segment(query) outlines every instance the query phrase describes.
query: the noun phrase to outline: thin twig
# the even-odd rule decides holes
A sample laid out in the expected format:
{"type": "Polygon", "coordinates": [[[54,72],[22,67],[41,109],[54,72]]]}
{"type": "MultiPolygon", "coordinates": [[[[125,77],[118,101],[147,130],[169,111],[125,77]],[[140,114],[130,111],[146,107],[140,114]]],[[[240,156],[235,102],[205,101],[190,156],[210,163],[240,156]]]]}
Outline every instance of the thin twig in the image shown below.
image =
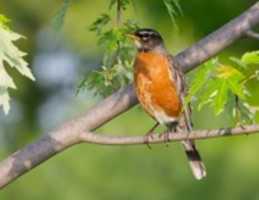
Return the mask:
{"type": "MultiPolygon", "coordinates": [[[[188,139],[195,140],[208,139],[226,136],[234,136],[252,134],[259,133],[259,125],[252,125],[248,126],[245,126],[233,128],[229,128],[209,130],[196,130],[189,133],[188,132],[184,133],[169,133],[168,137],[168,141],[173,142],[180,141],[188,139]]],[[[81,134],[81,141],[88,143],[91,143],[103,145],[135,145],[144,144],[146,143],[145,136],[111,136],[104,134],[97,134],[90,132],[85,132],[81,134]]],[[[164,138],[160,137],[158,133],[156,134],[154,133],[149,139],[148,143],[153,144],[164,143],[164,138]]]]}
{"type": "Polygon", "coordinates": [[[259,40],[259,33],[257,33],[251,30],[249,30],[246,32],[246,36],[254,39],[259,40]]]}

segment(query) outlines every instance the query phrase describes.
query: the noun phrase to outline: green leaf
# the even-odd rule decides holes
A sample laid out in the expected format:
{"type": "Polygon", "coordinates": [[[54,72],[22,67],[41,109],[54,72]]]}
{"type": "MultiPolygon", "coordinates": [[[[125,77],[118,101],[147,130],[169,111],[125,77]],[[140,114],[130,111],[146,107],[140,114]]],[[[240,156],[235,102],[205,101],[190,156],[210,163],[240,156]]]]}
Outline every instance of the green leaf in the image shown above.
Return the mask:
{"type": "Polygon", "coordinates": [[[63,0],[63,4],[61,8],[58,11],[54,17],[52,21],[52,25],[54,29],[54,30],[59,31],[62,27],[63,26],[65,17],[67,12],[70,5],[70,0],[63,0]]]}
{"type": "Polygon", "coordinates": [[[110,0],[109,9],[110,9],[115,6],[118,0],[110,0]]]}
{"type": "Polygon", "coordinates": [[[121,7],[124,11],[130,3],[130,0],[110,0],[109,9],[113,8],[114,7],[115,7],[119,2],[121,7]]]}
{"type": "Polygon", "coordinates": [[[214,110],[216,115],[219,115],[224,109],[224,107],[227,101],[228,97],[228,91],[227,82],[226,80],[222,80],[220,83],[220,85],[218,89],[216,96],[215,94],[214,110]]]}
{"type": "MultiPolygon", "coordinates": [[[[234,57],[230,57],[230,60],[235,63],[239,66],[242,67],[242,71],[243,70],[247,68],[247,65],[244,63],[243,62],[241,59],[234,57]]],[[[239,69],[240,71],[240,68],[239,69]]]]}
{"type": "Polygon", "coordinates": [[[34,81],[35,79],[33,75],[28,67],[28,64],[23,58],[26,54],[18,49],[14,44],[14,42],[21,38],[23,38],[24,37],[20,35],[11,31],[0,26],[0,94],[0,106],[3,106],[5,114],[9,112],[10,107],[9,103],[10,99],[8,92],[8,88],[11,88],[16,89],[16,86],[12,79],[6,71],[4,65],[8,63],[7,67],[8,66],[15,68],[19,73],[28,78],[34,81]]]}
{"type": "Polygon", "coordinates": [[[218,67],[216,71],[217,71],[216,77],[217,77],[220,79],[226,80],[228,88],[235,94],[237,95],[242,99],[246,98],[245,97],[245,90],[242,80],[246,77],[241,72],[234,67],[229,65],[222,65],[218,67]]]}
{"type": "Polygon", "coordinates": [[[242,62],[248,65],[249,64],[259,64],[259,51],[251,51],[253,52],[248,52],[243,55],[241,59],[242,62]]]}
{"type": "Polygon", "coordinates": [[[256,112],[252,112],[251,110],[251,106],[250,106],[245,102],[239,102],[239,111],[241,115],[240,118],[241,116],[240,123],[243,124],[251,124],[255,123],[255,118],[256,112]]]}
{"type": "Polygon", "coordinates": [[[16,89],[16,87],[15,83],[14,83],[12,78],[10,77],[6,71],[2,60],[2,63],[0,63],[0,87],[3,88],[9,88],[16,89]]]}
{"type": "Polygon", "coordinates": [[[239,98],[244,99],[245,99],[245,90],[242,84],[241,83],[230,79],[231,80],[227,80],[227,83],[231,91],[239,97],[239,98]]]}
{"type": "Polygon", "coordinates": [[[206,63],[198,68],[195,72],[195,77],[192,82],[191,80],[190,86],[187,97],[186,98],[185,100],[187,104],[188,103],[190,102],[192,97],[196,95],[204,86],[207,81],[208,81],[210,74],[210,73],[214,67],[215,61],[211,60],[206,63]]]}
{"type": "Polygon", "coordinates": [[[220,84],[220,81],[217,79],[211,79],[206,82],[206,86],[200,95],[198,99],[199,104],[198,105],[198,110],[201,110],[205,105],[210,103],[213,102],[214,99],[216,94],[217,94],[217,90],[220,84]]]}
{"type": "Polygon", "coordinates": [[[128,33],[134,32],[135,31],[140,28],[136,21],[132,20],[128,20],[124,23],[124,27],[122,27],[124,30],[125,34],[128,33]]]}
{"type": "Polygon", "coordinates": [[[9,90],[5,87],[1,87],[0,85],[0,106],[2,106],[5,114],[9,114],[8,113],[10,109],[10,97],[8,91],[9,90]]]}
{"type": "Polygon", "coordinates": [[[219,65],[221,66],[217,67],[216,72],[217,72],[216,76],[221,79],[225,79],[234,78],[232,77],[240,78],[240,81],[243,77],[244,79],[244,75],[242,75],[242,73],[235,68],[229,65],[219,65]]]}
{"type": "Polygon", "coordinates": [[[120,0],[121,2],[121,3],[123,10],[126,10],[127,6],[129,5],[131,1],[129,0],[120,0]]]}
{"type": "Polygon", "coordinates": [[[90,31],[94,31],[98,34],[97,35],[101,34],[104,27],[104,26],[108,24],[111,20],[110,16],[107,14],[103,14],[97,18],[96,21],[95,21],[90,25],[89,29],[90,31]]]}
{"type": "Polygon", "coordinates": [[[0,26],[7,29],[9,28],[7,26],[10,21],[7,17],[1,14],[0,15],[0,26]]]}
{"type": "Polygon", "coordinates": [[[116,50],[119,46],[120,41],[123,41],[127,39],[125,36],[124,31],[123,33],[122,29],[112,29],[110,30],[105,32],[99,39],[98,43],[105,48],[106,52],[112,52],[116,51],[116,50]]]}
{"type": "Polygon", "coordinates": [[[24,37],[16,33],[12,32],[8,30],[2,29],[0,28],[0,62],[2,65],[4,60],[9,66],[16,68],[22,75],[23,75],[31,79],[32,80],[36,80],[28,67],[27,68],[28,64],[23,58],[26,54],[18,49],[13,43],[14,42],[19,39],[24,37]]]}
{"type": "Polygon", "coordinates": [[[167,10],[173,24],[173,25],[177,26],[176,23],[176,17],[180,15],[183,15],[183,11],[182,10],[178,0],[163,0],[163,2],[167,10]]]}

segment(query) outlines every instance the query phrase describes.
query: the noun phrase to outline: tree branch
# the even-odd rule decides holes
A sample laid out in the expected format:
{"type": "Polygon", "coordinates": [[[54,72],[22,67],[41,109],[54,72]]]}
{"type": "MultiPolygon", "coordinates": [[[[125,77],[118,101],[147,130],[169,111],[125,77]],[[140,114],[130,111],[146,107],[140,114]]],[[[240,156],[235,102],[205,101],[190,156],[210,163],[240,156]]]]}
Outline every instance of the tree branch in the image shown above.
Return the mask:
{"type": "MultiPolygon", "coordinates": [[[[22,175],[54,155],[71,146],[86,140],[89,137],[96,140],[98,144],[97,139],[103,143],[107,143],[111,140],[113,142],[126,140],[129,143],[131,139],[132,141],[143,143],[143,138],[140,137],[128,139],[128,137],[122,138],[110,137],[102,135],[88,134],[83,133],[95,129],[137,104],[136,96],[131,85],[126,88],[126,89],[118,91],[95,106],[79,117],[66,123],[61,127],[56,130],[45,135],[36,142],[23,148],[10,156],[1,162],[0,163],[0,189],[13,181],[18,177],[22,175]]],[[[236,18],[188,49],[179,54],[175,57],[175,61],[183,68],[185,72],[192,70],[198,65],[212,57],[241,37],[246,35],[247,31],[250,30],[259,23],[259,2],[258,2],[240,16],[236,18]]],[[[244,133],[253,133],[257,130],[257,126],[251,126],[251,132],[249,131],[243,130],[244,133]]],[[[230,133],[242,132],[242,129],[232,129],[230,133]]],[[[202,131],[200,134],[206,138],[208,133],[202,131]]],[[[155,138],[154,142],[162,142],[162,140],[155,138]]],[[[170,139],[177,139],[176,136],[170,135],[170,139]]],[[[213,132],[209,134],[216,135],[217,131],[213,132]]],[[[219,135],[228,132],[219,132],[219,135]]]]}
{"type": "MultiPolygon", "coordinates": [[[[245,135],[259,133],[259,125],[252,125],[248,126],[232,128],[219,129],[209,130],[197,130],[193,131],[190,133],[170,133],[168,138],[168,142],[174,142],[189,139],[197,140],[214,138],[226,136],[232,136],[245,135]]],[[[85,132],[81,134],[81,140],[82,142],[98,144],[103,145],[130,145],[145,144],[146,141],[144,136],[110,136],[106,134],[101,134],[103,135],[93,133],[91,132],[85,132]]],[[[165,142],[165,138],[161,135],[154,133],[153,135],[149,137],[149,144],[154,144],[161,143],[165,142]]]]}
{"type": "Polygon", "coordinates": [[[247,36],[254,39],[259,40],[259,33],[257,33],[251,30],[249,30],[246,32],[246,36],[247,36]]]}

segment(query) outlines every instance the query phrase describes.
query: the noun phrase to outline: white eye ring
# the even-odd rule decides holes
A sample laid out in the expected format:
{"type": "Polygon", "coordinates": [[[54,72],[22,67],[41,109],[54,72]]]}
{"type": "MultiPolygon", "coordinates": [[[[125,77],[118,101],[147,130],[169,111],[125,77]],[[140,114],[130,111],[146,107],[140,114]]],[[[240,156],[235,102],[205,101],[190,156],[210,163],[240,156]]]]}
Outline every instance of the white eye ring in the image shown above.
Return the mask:
{"type": "Polygon", "coordinates": [[[144,41],[147,41],[148,39],[148,37],[146,36],[144,37],[142,37],[143,42],[144,41]]]}

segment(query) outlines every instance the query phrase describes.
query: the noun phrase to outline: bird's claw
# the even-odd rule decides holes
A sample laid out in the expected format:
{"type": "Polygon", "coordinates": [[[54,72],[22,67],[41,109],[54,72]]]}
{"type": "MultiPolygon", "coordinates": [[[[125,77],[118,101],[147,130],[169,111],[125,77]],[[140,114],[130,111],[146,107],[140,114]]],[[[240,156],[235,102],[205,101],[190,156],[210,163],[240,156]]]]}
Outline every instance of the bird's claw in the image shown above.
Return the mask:
{"type": "Polygon", "coordinates": [[[169,139],[170,133],[171,132],[167,131],[162,133],[158,136],[161,138],[163,137],[165,145],[167,146],[165,147],[169,147],[170,137],[169,139]]]}
{"type": "Polygon", "coordinates": [[[149,138],[153,139],[153,132],[151,132],[147,133],[144,137],[144,145],[145,143],[150,150],[152,149],[150,143],[149,142],[149,138]]]}

